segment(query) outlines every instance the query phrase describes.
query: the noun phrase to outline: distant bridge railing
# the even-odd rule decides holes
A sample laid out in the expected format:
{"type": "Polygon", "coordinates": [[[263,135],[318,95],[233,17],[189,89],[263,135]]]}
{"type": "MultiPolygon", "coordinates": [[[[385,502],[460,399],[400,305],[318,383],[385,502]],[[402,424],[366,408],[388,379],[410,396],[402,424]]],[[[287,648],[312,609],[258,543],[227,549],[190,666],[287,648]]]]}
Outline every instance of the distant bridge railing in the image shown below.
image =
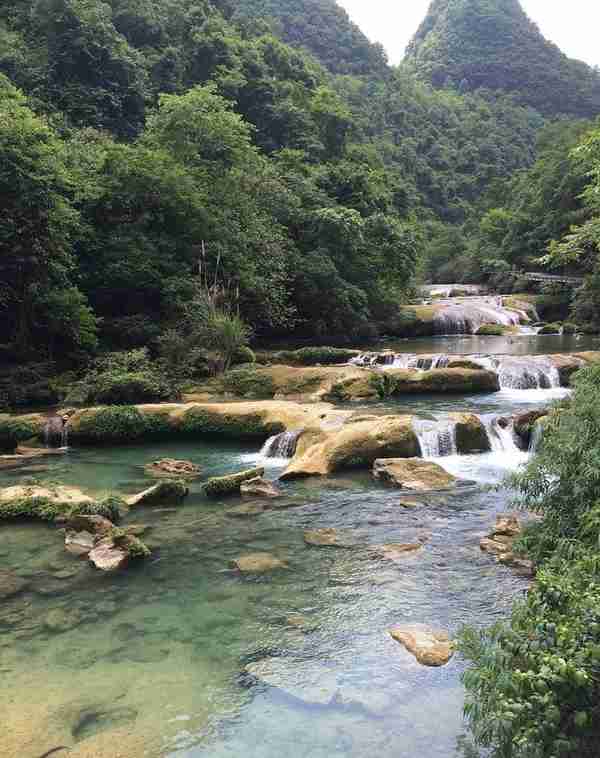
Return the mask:
{"type": "Polygon", "coordinates": [[[553,282],[576,286],[583,285],[584,279],[580,277],[564,276],[547,274],[535,272],[524,272],[521,276],[531,281],[548,282],[553,282]]]}

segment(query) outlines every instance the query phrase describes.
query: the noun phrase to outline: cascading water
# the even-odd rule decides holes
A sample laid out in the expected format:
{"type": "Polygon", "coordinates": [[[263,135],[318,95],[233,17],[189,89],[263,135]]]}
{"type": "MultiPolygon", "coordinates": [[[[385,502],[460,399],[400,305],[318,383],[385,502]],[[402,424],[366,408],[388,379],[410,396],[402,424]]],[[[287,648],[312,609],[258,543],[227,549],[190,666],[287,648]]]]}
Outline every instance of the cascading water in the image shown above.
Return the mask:
{"type": "Polygon", "coordinates": [[[431,421],[414,419],[413,424],[413,428],[418,439],[423,458],[435,458],[452,456],[457,454],[456,421],[449,419],[431,421]]]}
{"type": "Polygon", "coordinates": [[[485,428],[490,444],[491,451],[495,453],[520,453],[515,436],[513,421],[496,415],[486,415],[480,417],[485,428]]]}
{"type": "Polygon", "coordinates": [[[526,356],[522,357],[512,356],[478,359],[481,364],[497,373],[501,389],[511,389],[520,390],[561,388],[561,382],[559,370],[549,358],[542,356],[526,356]]]}
{"type": "Polygon", "coordinates": [[[60,416],[51,416],[46,423],[44,429],[44,440],[47,447],[66,447],[68,444],[68,429],[65,418],[60,416]]]}
{"type": "Polygon", "coordinates": [[[270,437],[264,445],[260,453],[261,457],[268,458],[282,458],[287,459],[292,458],[295,454],[298,440],[303,431],[301,430],[286,432],[270,437]]]}
{"type": "Polygon", "coordinates": [[[537,453],[539,449],[543,439],[543,434],[544,430],[543,425],[539,420],[533,426],[530,437],[529,448],[529,453],[533,454],[537,453]]]}
{"type": "Polygon", "coordinates": [[[504,326],[518,326],[524,321],[530,320],[524,312],[506,308],[501,297],[481,298],[465,298],[455,302],[449,300],[440,302],[438,311],[434,314],[434,328],[437,335],[474,334],[483,324],[496,324],[504,326]]]}
{"type": "Polygon", "coordinates": [[[396,354],[392,363],[392,367],[397,368],[428,370],[447,367],[450,360],[449,356],[445,354],[426,355],[396,354]]]}

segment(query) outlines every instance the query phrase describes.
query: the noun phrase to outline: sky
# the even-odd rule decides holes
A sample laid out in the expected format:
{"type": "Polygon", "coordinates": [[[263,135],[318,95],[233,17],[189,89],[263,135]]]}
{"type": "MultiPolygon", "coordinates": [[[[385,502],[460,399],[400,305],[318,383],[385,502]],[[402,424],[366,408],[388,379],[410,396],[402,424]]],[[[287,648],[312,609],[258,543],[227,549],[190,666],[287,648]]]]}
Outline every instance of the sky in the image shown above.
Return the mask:
{"type": "MultiPolygon", "coordinates": [[[[522,5],[532,20],[536,22],[544,36],[554,42],[568,55],[593,65],[600,65],[600,45],[598,41],[598,30],[600,26],[600,4],[594,0],[521,0],[522,5]]],[[[353,19],[370,39],[381,43],[386,49],[391,63],[397,64],[402,58],[404,49],[427,12],[431,0],[337,0],[338,4],[345,8],[353,19]]]]}

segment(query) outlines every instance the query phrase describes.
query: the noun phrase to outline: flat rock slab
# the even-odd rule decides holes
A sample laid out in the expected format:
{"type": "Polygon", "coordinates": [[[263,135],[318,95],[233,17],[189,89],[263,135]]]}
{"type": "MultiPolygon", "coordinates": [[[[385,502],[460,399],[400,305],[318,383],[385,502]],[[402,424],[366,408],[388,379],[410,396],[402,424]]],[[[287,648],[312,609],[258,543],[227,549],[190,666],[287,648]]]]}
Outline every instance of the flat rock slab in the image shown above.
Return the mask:
{"type": "Polygon", "coordinates": [[[235,559],[230,562],[230,567],[244,573],[264,573],[275,570],[288,568],[288,563],[269,553],[253,553],[235,559]]]}
{"type": "Polygon", "coordinates": [[[15,596],[24,590],[27,586],[27,581],[13,573],[8,571],[0,571],[0,599],[4,599],[15,596]]]}
{"type": "Polygon", "coordinates": [[[255,477],[255,478],[242,482],[240,486],[241,495],[245,496],[267,498],[277,498],[281,496],[281,492],[277,486],[272,482],[266,480],[262,477],[255,477]]]}
{"type": "Polygon", "coordinates": [[[420,625],[394,627],[390,632],[391,637],[401,643],[416,659],[422,665],[430,667],[440,667],[448,663],[454,652],[453,647],[447,632],[420,625]]]}
{"type": "Polygon", "coordinates": [[[82,556],[88,555],[93,550],[95,542],[95,538],[93,534],[87,531],[78,532],[72,531],[65,534],[65,548],[71,555],[82,556]]]}
{"type": "Polygon", "coordinates": [[[126,504],[131,507],[142,505],[146,505],[169,504],[183,500],[189,493],[188,488],[182,483],[178,481],[163,481],[141,492],[126,498],[126,504]]]}
{"type": "Polygon", "coordinates": [[[185,461],[167,458],[151,462],[145,466],[145,471],[152,476],[160,478],[178,478],[191,479],[199,477],[202,472],[199,466],[189,461],[185,461]]]}
{"type": "Polygon", "coordinates": [[[408,556],[414,555],[423,549],[424,544],[422,541],[417,543],[393,543],[373,546],[372,550],[379,556],[385,559],[393,561],[399,561],[408,556]]]}
{"type": "Polygon", "coordinates": [[[375,479],[391,486],[416,491],[427,491],[453,488],[457,483],[457,479],[436,463],[418,458],[392,459],[378,459],[374,462],[373,475],[375,479]]]}
{"type": "Polygon", "coordinates": [[[309,530],[304,533],[304,541],[307,545],[319,547],[351,548],[355,546],[350,537],[347,533],[340,532],[333,528],[323,528],[321,529],[309,530]]]}
{"type": "Polygon", "coordinates": [[[98,569],[106,572],[115,571],[125,567],[129,560],[129,554],[124,550],[115,546],[111,539],[106,539],[97,544],[89,554],[88,557],[92,564],[98,569]]]}

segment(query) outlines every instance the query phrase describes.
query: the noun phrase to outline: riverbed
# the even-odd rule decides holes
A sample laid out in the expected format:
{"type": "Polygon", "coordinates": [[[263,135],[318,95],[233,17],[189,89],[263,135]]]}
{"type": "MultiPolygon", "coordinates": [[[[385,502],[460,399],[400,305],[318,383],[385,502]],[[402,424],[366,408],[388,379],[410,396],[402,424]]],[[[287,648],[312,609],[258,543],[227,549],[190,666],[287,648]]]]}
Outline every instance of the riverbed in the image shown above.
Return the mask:
{"type": "MultiPolygon", "coordinates": [[[[0,568],[12,570],[29,583],[24,593],[4,603],[0,623],[0,711],[3,715],[3,757],[40,758],[46,751],[65,746],[56,756],[208,758],[329,758],[337,755],[355,758],[445,758],[463,756],[463,661],[457,655],[442,669],[424,668],[387,633],[393,625],[420,622],[455,633],[465,624],[484,626],[507,616],[513,600],[526,590],[528,582],[480,551],[479,541],[493,526],[496,515],[511,509],[512,492],[490,488],[527,460],[527,453],[498,444],[491,454],[437,458],[448,470],[470,482],[454,492],[415,496],[419,508],[401,508],[402,494],[373,482],[368,474],[349,474],[282,484],[284,494],[273,509],[255,517],[240,517],[238,500],[208,503],[196,482],[183,506],[136,510],[125,521],[149,526],[143,540],[153,549],[153,558],[118,575],[104,575],[66,553],[57,528],[37,525],[2,525],[0,568]],[[229,562],[241,554],[266,551],[286,561],[290,567],[258,578],[231,572],[229,562]],[[345,534],[349,548],[314,548],[304,544],[305,529],[331,526],[345,534]],[[398,563],[381,557],[372,547],[387,543],[412,542],[427,537],[424,549],[398,563]],[[260,662],[266,675],[260,678],[247,673],[247,665],[260,662]]],[[[166,456],[200,464],[206,477],[266,464],[267,477],[275,479],[288,461],[262,457],[260,444],[212,442],[159,443],[121,448],[71,449],[67,455],[46,461],[37,475],[75,485],[93,494],[114,491],[133,494],[149,484],[143,464],[166,456]]],[[[564,387],[527,390],[511,389],[489,395],[404,398],[363,406],[381,413],[404,411],[439,421],[449,412],[469,410],[481,414],[504,414],[543,406],[565,395],[564,387]]],[[[451,338],[397,343],[393,350],[421,353],[532,355],[595,349],[599,342],[588,338],[519,336],[512,338],[451,338]]],[[[1,473],[1,486],[22,481],[23,472],[1,473]]]]}

